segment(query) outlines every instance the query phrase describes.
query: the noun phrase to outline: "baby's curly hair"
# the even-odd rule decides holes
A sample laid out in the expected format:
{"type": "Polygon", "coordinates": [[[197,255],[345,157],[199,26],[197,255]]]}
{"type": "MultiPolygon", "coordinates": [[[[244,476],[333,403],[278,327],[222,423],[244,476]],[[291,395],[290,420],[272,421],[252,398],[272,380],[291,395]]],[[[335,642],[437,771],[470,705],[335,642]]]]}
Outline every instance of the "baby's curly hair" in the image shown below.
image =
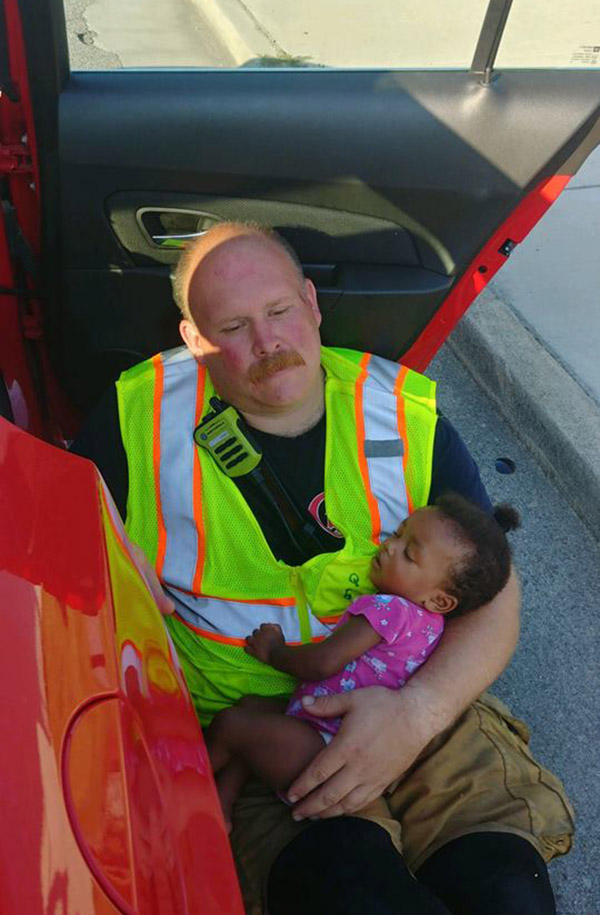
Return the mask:
{"type": "Polygon", "coordinates": [[[457,599],[458,605],[448,616],[464,615],[490,602],[505,586],[509,578],[511,562],[511,551],[505,534],[521,525],[518,512],[510,504],[501,504],[494,507],[492,516],[456,493],[449,493],[437,498],[433,505],[450,525],[456,538],[465,548],[465,555],[450,571],[449,577],[443,586],[446,591],[457,599]]]}

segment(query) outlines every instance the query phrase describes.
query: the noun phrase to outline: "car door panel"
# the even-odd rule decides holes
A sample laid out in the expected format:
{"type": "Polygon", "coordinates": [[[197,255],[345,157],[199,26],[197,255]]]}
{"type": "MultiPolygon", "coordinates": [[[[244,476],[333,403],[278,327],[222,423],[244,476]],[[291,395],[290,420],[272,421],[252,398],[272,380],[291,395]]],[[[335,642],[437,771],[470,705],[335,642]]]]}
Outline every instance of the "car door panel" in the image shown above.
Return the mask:
{"type": "Polygon", "coordinates": [[[466,269],[516,207],[553,175],[571,175],[598,140],[599,74],[584,70],[510,70],[497,74],[488,87],[467,71],[280,69],[114,71],[69,73],[60,36],[61,5],[53,0],[45,13],[57,39],[44,46],[34,25],[33,0],[20,0],[26,37],[38,55],[32,82],[37,131],[50,149],[41,162],[50,298],[48,324],[54,360],[71,396],[85,410],[123,366],[177,340],[177,314],[170,298],[168,276],[179,251],[152,245],[139,213],[170,208],[197,211],[215,219],[256,220],[274,226],[294,245],[309,275],[316,279],[324,315],[323,334],[325,342],[361,347],[398,359],[422,338],[466,269]]]}

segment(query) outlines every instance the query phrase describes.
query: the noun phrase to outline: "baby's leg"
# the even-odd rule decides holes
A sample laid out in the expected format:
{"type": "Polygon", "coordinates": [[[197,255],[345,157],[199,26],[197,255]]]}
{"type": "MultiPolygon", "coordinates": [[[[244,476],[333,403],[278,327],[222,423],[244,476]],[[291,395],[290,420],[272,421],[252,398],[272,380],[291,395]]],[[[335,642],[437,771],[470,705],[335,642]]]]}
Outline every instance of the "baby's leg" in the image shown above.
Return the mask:
{"type": "MultiPolygon", "coordinates": [[[[205,738],[211,759],[212,766],[216,776],[216,784],[227,829],[231,831],[231,819],[234,805],[242,791],[245,783],[252,772],[245,762],[239,757],[231,757],[227,763],[223,765],[222,761],[224,757],[214,736],[220,728],[219,724],[213,724],[212,728],[205,732],[205,738]]],[[[241,708],[274,712],[283,714],[289,701],[285,698],[267,697],[256,695],[248,695],[241,698],[236,705],[241,708]]],[[[221,711],[220,715],[226,714],[221,711]]]]}
{"type": "Polygon", "coordinates": [[[234,806],[241,793],[246,782],[251,773],[245,762],[241,758],[234,757],[216,774],[215,781],[228,834],[232,827],[232,815],[234,806]]]}
{"type": "Polygon", "coordinates": [[[322,738],[316,730],[305,721],[279,713],[244,707],[235,706],[218,714],[209,727],[205,735],[208,752],[215,771],[219,771],[235,757],[242,760],[254,773],[276,791],[284,791],[324,746],[322,738]]]}

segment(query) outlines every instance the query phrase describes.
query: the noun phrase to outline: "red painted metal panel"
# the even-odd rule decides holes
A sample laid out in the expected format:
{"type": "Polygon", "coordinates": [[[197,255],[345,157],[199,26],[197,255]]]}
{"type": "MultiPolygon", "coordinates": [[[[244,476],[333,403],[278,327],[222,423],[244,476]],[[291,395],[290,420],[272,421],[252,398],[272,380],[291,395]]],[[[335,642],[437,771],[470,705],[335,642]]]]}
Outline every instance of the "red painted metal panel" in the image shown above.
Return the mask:
{"type": "Polygon", "coordinates": [[[127,915],[132,915],[138,910],[135,895],[135,864],[132,853],[127,788],[122,756],[122,737],[120,725],[120,702],[118,696],[106,696],[87,703],[79,710],[69,728],[64,744],[62,771],[64,798],[71,826],[81,852],[92,874],[117,910],[127,915]]]}
{"type": "Polygon", "coordinates": [[[4,632],[0,645],[0,783],[3,787],[3,821],[0,833],[0,871],[0,913],[64,911],[65,915],[123,912],[219,915],[243,915],[232,858],[201,733],[171,643],[145,581],[137,571],[100,494],[101,482],[92,464],[42,442],[0,419],[0,595],[4,632]]]}
{"type": "Polygon", "coordinates": [[[59,451],[0,420],[0,595],[3,635],[0,641],[0,783],[2,787],[2,828],[0,832],[0,912],[5,913],[25,912],[32,915],[51,911],[101,913],[116,912],[90,873],[71,830],[63,801],[61,781],[61,742],[74,708],[88,697],[113,691],[119,683],[110,640],[110,594],[107,590],[100,521],[93,509],[96,485],[91,472],[59,451]]]}

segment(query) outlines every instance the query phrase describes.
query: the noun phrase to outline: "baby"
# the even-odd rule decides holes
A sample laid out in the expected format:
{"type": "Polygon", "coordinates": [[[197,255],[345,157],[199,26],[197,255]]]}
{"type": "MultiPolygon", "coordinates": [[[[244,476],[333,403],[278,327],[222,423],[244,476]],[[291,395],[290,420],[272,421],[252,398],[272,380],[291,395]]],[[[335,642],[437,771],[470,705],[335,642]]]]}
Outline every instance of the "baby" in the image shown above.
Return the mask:
{"type": "Polygon", "coordinates": [[[377,685],[399,690],[433,652],[443,631],[445,617],[467,613],[491,601],[505,586],[510,572],[510,551],[505,533],[519,525],[518,513],[508,505],[497,506],[492,517],[456,494],[439,497],[434,506],[418,509],[402,523],[395,534],[382,544],[371,563],[371,581],[379,593],[359,597],[346,610],[328,638],[321,642],[296,646],[286,645],[279,625],[264,623],[246,639],[246,652],[263,662],[302,681],[289,701],[255,696],[244,697],[237,705],[218,713],[204,734],[228,828],[232,808],[250,771],[281,794],[338,731],[342,720],[311,717],[310,698],[377,685]]]}

